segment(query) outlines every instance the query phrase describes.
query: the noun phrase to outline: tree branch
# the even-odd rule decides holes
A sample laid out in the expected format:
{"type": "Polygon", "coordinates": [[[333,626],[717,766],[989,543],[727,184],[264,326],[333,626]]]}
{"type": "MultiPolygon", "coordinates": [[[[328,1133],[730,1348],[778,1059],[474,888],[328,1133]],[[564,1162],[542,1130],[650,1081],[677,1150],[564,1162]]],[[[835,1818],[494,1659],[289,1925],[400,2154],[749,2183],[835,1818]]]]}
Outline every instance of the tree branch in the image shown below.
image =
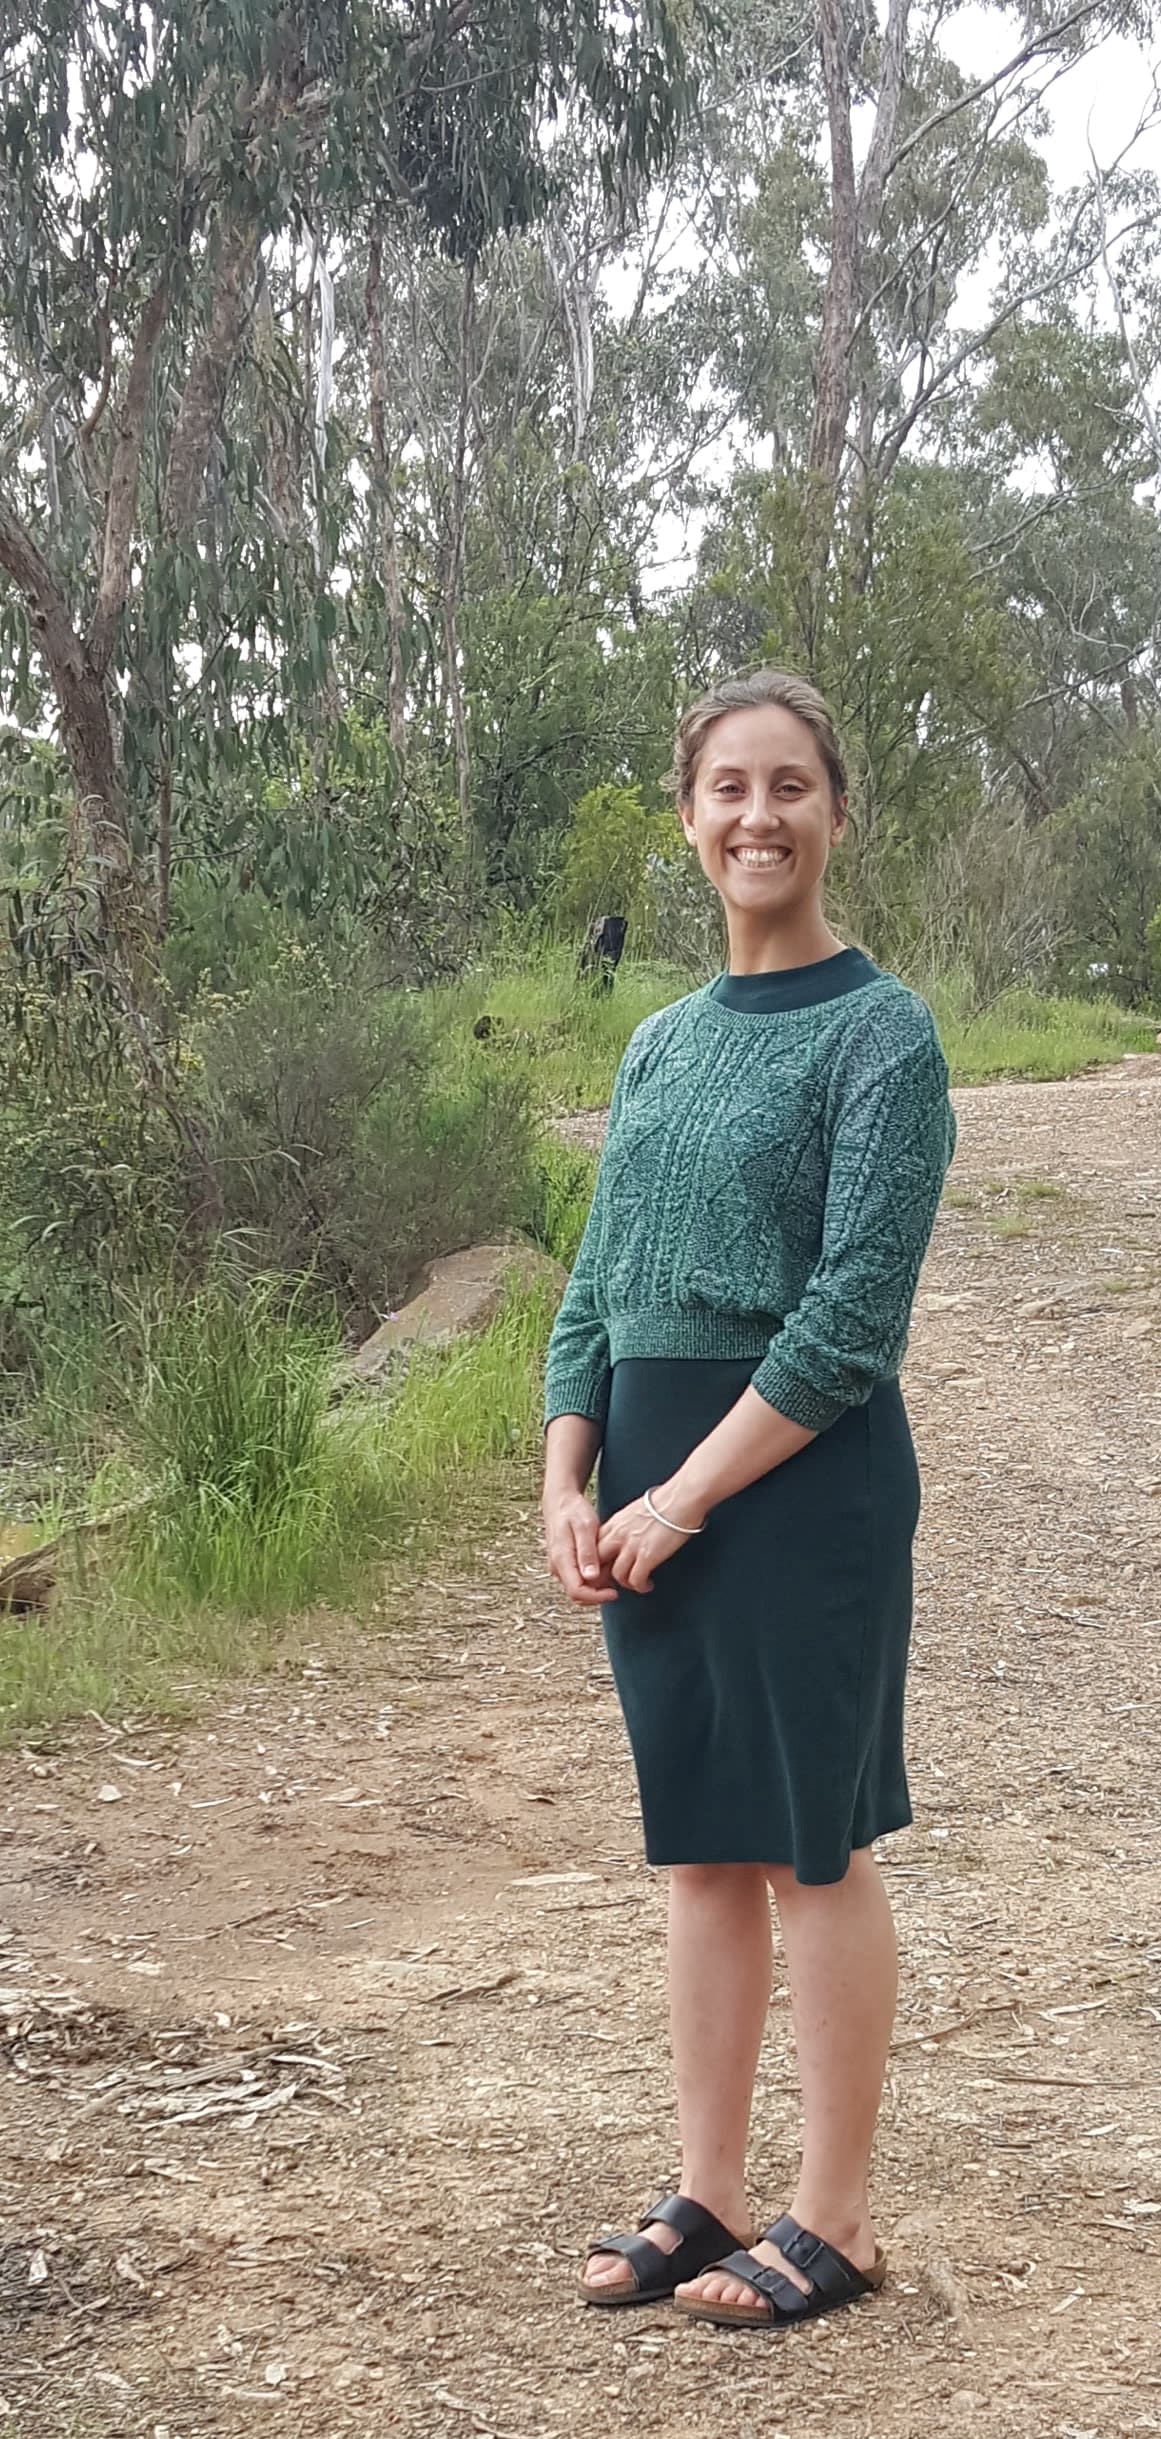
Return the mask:
{"type": "MultiPolygon", "coordinates": [[[[1110,258],[1104,178],[1091,141],[1091,128],[1088,134],[1088,147],[1093,166],[1100,258],[1112,297],[1119,333],[1136,394],[1139,408],[1152,445],[1157,465],[1161,471],[1161,424],[1148,396],[1134,342],[1127,323],[1120,283],[1110,258]]],[[[1144,115],[1138,126],[1138,134],[1150,120],[1144,115]]]]}
{"type": "Polygon", "coordinates": [[[903,85],[910,0],[889,0],[887,23],[884,40],[880,90],[873,131],[858,188],[858,217],[860,242],[864,247],[877,230],[883,192],[896,130],[903,85]]]}
{"type": "Polygon", "coordinates": [[[118,623],[128,591],[131,546],[146,415],[155,358],[168,307],[169,291],[168,271],[163,273],[146,304],[135,338],[126,387],[118,418],[109,476],[99,587],[88,640],[88,654],[97,673],[103,675],[110,661],[118,623]]]}
{"type": "Polygon", "coordinates": [[[1052,52],[1064,36],[1099,12],[1103,0],[1083,0],[1083,4],[1054,27],[1047,29],[1024,46],[1003,66],[987,78],[980,80],[952,102],[929,116],[900,143],[885,165],[884,178],[889,177],[936,128],[972,105],[1033,59],[1052,52]]]}
{"type": "Polygon", "coordinates": [[[212,432],[236,358],[258,256],[259,232],[256,220],[249,218],[219,223],[214,289],[207,327],[191,361],[170,446],[163,506],[164,527],[170,539],[192,526],[199,501],[212,432]]]}

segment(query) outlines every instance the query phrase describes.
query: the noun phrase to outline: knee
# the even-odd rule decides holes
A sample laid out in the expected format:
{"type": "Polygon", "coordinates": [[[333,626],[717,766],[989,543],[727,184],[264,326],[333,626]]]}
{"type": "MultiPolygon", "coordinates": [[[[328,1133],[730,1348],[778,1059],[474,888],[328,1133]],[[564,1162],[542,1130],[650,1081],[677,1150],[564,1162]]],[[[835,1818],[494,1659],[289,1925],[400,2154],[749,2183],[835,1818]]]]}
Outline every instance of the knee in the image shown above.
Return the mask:
{"type": "Polygon", "coordinates": [[[799,1881],[792,1866],[771,1864],[764,1867],[766,1879],[779,1902],[785,1900],[820,1898],[862,1885],[878,1876],[878,1867],[872,1847],[851,1850],[846,1873],[835,1882],[809,1883],[799,1881]]]}

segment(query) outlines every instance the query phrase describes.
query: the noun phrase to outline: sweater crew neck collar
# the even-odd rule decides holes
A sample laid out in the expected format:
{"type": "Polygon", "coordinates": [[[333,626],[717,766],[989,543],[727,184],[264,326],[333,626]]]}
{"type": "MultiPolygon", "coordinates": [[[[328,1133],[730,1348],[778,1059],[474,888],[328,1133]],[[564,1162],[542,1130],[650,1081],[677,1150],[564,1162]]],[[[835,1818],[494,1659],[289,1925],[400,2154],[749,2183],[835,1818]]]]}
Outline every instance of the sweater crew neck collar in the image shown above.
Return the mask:
{"type": "Polygon", "coordinates": [[[712,1006],[728,1014],[767,1014],[812,1006],[865,987],[881,977],[882,969],[860,949],[848,947],[825,958],[791,968],[736,975],[724,969],[705,989],[705,996],[712,1006]]]}

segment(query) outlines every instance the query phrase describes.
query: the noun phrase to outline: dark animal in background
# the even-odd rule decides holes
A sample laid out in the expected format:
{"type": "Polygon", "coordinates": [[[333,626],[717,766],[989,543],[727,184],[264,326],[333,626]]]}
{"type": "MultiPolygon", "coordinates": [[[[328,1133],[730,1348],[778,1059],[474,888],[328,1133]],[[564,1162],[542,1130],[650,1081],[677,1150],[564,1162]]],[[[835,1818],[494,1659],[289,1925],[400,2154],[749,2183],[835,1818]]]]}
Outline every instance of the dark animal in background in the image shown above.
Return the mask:
{"type": "Polygon", "coordinates": [[[616,968],[621,958],[627,929],[627,918],[617,915],[606,915],[594,918],[590,925],[578,959],[578,972],[593,979],[597,988],[606,992],[611,991],[616,968]]]}

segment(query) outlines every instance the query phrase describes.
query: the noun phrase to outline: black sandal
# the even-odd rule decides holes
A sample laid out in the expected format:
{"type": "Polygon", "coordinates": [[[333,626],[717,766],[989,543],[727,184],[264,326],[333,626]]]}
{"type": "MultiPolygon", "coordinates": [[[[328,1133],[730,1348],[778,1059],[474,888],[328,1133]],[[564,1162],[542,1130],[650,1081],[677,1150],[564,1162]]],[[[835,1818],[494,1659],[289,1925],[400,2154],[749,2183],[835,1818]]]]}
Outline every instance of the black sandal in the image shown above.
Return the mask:
{"type": "Polygon", "coordinates": [[[629,2260],[636,2283],[590,2286],[581,2277],[577,2284],[583,2302],[606,2307],[634,2306],[672,2298],[677,2283],[694,2278],[709,2265],[724,2246],[732,2246],[736,2240],[728,2229],[697,2202],[680,2194],[670,2194],[649,2209],[638,2223],[639,2230],[656,2221],[679,2229],[681,2239],[670,2254],[640,2233],[599,2237],[589,2245],[586,2259],[598,2252],[616,2253],[629,2260]]]}
{"type": "Polygon", "coordinates": [[[737,2250],[703,2267],[745,2281],[769,2305],[754,2312],[741,2303],[674,2300],[679,2313],[720,2324],[769,2330],[784,2327],[838,2308],[882,2287],[886,2274],[886,2257],[878,2246],[874,2266],[865,2273],[828,2243],[804,2230],[794,2218],[786,2214],[765,2230],[761,2240],[772,2244],[813,2282],[805,2294],[775,2267],[763,2263],[747,2250],[737,2250]]]}

